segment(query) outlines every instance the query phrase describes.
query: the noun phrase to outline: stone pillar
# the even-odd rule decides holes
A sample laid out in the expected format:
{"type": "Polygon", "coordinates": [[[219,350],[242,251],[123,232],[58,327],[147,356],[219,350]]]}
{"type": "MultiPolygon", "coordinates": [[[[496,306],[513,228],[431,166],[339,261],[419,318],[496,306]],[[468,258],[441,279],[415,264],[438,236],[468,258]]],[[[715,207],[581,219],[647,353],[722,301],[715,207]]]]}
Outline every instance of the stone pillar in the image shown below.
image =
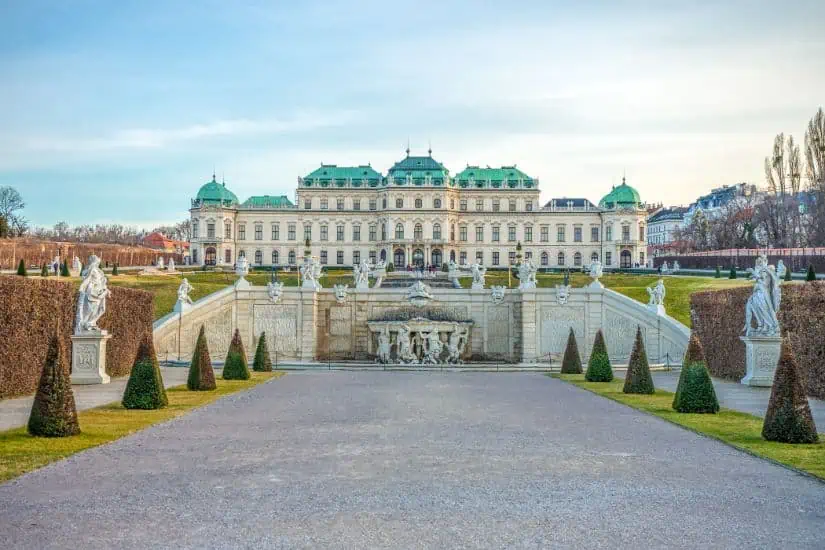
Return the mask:
{"type": "Polygon", "coordinates": [[[303,361],[313,361],[316,356],[316,341],[317,292],[313,290],[306,290],[302,289],[300,292],[301,324],[299,328],[300,333],[299,344],[298,358],[303,361]]]}
{"type": "Polygon", "coordinates": [[[740,382],[746,385],[753,386],[772,387],[774,376],[780,355],[781,347],[781,336],[741,336],[740,340],[744,342],[746,350],[746,375],[740,382]]]}
{"type": "Polygon", "coordinates": [[[72,336],[72,362],[71,383],[83,385],[92,384],[105,384],[111,381],[105,370],[106,358],[106,343],[112,336],[105,331],[99,332],[86,332],[72,336]]]}
{"type": "Polygon", "coordinates": [[[537,337],[536,314],[537,306],[535,289],[530,290],[523,290],[519,292],[521,303],[521,361],[525,363],[535,363],[539,352],[537,348],[537,337]]]}

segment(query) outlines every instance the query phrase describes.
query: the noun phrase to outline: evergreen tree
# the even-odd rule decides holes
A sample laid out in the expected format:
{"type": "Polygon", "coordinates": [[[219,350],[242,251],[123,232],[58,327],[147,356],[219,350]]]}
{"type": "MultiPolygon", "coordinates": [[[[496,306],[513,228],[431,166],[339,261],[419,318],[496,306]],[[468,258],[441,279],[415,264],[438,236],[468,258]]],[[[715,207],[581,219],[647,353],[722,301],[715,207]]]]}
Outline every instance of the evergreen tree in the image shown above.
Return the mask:
{"type": "Polygon", "coordinates": [[[265,332],[262,332],[259,338],[253,363],[253,371],[260,372],[272,372],[272,365],[266,339],[265,332]]]}
{"type": "Polygon", "coordinates": [[[586,380],[592,382],[609,382],[613,380],[613,374],[607,349],[601,329],[600,328],[597,332],[585,377],[586,380]]]}
{"type": "Polygon", "coordinates": [[[34,436],[51,437],[62,437],[80,434],[80,430],[64,346],[59,337],[59,329],[51,336],[43,370],[28,422],[28,433],[34,436]]]}
{"type": "Polygon", "coordinates": [[[731,266],[729,274],[729,279],[736,279],[737,277],[737,271],[735,266],[731,266]]]}
{"type": "Polygon", "coordinates": [[[118,265],[116,262],[113,266],[112,272],[112,276],[119,276],[118,265]]]}
{"type": "Polygon", "coordinates": [[[790,268],[786,268],[785,272],[784,281],[788,282],[792,281],[792,272],[790,268]]]}
{"type": "Polygon", "coordinates": [[[786,336],[782,341],[781,352],[775,376],[770,399],[763,426],[762,436],[765,440],[789,443],[816,443],[818,439],[816,428],[795,359],[789,343],[786,336]]]}
{"type": "Polygon", "coordinates": [[[703,349],[697,335],[692,333],[684,360],[672,406],[674,410],[684,413],[717,413],[720,409],[710,375],[707,369],[703,349]]]}
{"type": "Polygon", "coordinates": [[[202,324],[191,360],[187,383],[188,390],[199,391],[210,391],[216,389],[216,382],[206,339],[204,326],[202,324]]]}
{"type": "Polygon", "coordinates": [[[27,276],[27,270],[25,265],[25,261],[22,257],[18,265],[17,272],[16,274],[20,276],[27,276]]]}
{"type": "Polygon", "coordinates": [[[40,276],[44,278],[45,278],[49,276],[49,270],[45,263],[44,265],[43,263],[41,270],[40,276]]]}
{"type": "Polygon", "coordinates": [[[70,272],[67,264],[65,260],[61,265],[60,268],[60,276],[64,277],[68,277],[70,276],[70,272]]]}
{"type": "Polygon", "coordinates": [[[655,391],[640,327],[637,325],[637,332],[626,375],[623,389],[623,393],[644,394],[653,394],[655,391]]]}
{"type": "Polygon", "coordinates": [[[813,265],[809,265],[806,276],[806,281],[809,282],[816,281],[816,274],[813,265]]]}
{"type": "Polygon", "coordinates": [[[223,380],[246,380],[250,379],[251,375],[248,368],[247,358],[239,331],[236,327],[224,364],[223,371],[223,380]]]}
{"type": "Polygon", "coordinates": [[[128,409],[160,409],[169,404],[153,343],[151,334],[147,332],[139,347],[122,400],[123,406],[128,409]]]}
{"type": "Polygon", "coordinates": [[[561,373],[566,374],[579,374],[583,373],[580,355],[578,350],[577,343],[573,328],[571,326],[564,355],[561,368],[561,373]]]}
{"type": "Polygon", "coordinates": [[[721,278],[721,267],[717,265],[716,267],[715,274],[715,278],[721,278]]]}

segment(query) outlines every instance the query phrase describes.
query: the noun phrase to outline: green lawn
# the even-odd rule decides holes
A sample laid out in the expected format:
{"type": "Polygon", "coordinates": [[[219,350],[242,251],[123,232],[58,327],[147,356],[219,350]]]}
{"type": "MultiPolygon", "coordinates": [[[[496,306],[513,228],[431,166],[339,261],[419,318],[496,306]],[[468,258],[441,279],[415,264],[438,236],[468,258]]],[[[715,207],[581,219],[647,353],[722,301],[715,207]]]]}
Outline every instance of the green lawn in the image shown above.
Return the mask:
{"type": "Polygon", "coordinates": [[[766,441],[761,438],[763,419],[752,415],[724,408],[717,414],[690,414],[678,413],[672,409],[673,393],[658,389],[654,395],[623,394],[622,390],[624,381],[619,379],[609,383],[586,382],[583,375],[569,375],[553,374],[552,376],[573,384],[584,389],[716,439],[759,456],[771,459],[804,471],[825,480],[825,434],[820,434],[819,444],[795,445],[766,441]]]}
{"type": "Polygon", "coordinates": [[[0,483],[83,450],[110,442],[153,425],[187,413],[193,409],[212,402],[223,396],[244,390],[285,374],[280,372],[269,373],[253,372],[251,380],[237,380],[227,381],[217,377],[217,391],[188,391],[185,385],[167,389],[169,407],[157,410],[127,410],[118,402],[79,412],[80,435],[63,438],[42,438],[29,436],[25,427],[0,432],[0,483]]]}

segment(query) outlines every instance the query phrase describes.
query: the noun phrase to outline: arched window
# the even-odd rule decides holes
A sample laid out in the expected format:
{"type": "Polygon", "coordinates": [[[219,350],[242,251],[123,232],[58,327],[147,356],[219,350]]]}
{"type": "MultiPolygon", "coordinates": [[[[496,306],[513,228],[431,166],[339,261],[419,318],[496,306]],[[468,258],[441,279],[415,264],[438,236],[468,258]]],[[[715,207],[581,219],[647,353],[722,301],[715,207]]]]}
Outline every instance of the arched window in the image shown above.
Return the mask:
{"type": "Polygon", "coordinates": [[[441,230],[441,226],[438,222],[433,225],[433,239],[436,240],[440,240],[442,237],[441,230]]]}
{"type": "Polygon", "coordinates": [[[591,255],[591,264],[592,262],[596,262],[599,260],[599,256],[597,252],[593,252],[591,255]]]}
{"type": "Polygon", "coordinates": [[[564,252],[559,252],[557,258],[557,263],[560,267],[565,265],[565,256],[564,252]]]}
{"type": "Polygon", "coordinates": [[[238,258],[245,257],[245,250],[240,250],[238,254],[238,258]]]}
{"type": "Polygon", "coordinates": [[[403,224],[399,223],[396,225],[395,232],[395,238],[398,239],[403,239],[404,237],[404,229],[403,224]]]}
{"type": "Polygon", "coordinates": [[[548,266],[549,262],[549,258],[547,252],[542,252],[541,255],[541,265],[544,266],[548,266]]]}
{"type": "Polygon", "coordinates": [[[423,204],[423,202],[421,198],[416,198],[415,201],[415,208],[418,209],[422,208],[423,204]]]}
{"type": "Polygon", "coordinates": [[[433,202],[433,207],[436,209],[440,209],[441,207],[441,199],[439,198],[435,198],[433,202]]]}
{"type": "Polygon", "coordinates": [[[435,266],[440,267],[442,263],[442,257],[443,259],[442,253],[440,250],[436,249],[431,252],[431,264],[435,266]]]}
{"type": "Polygon", "coordinates": [[[295,265],[296,261],[296,254],[294,250],[290,250],[288,254],[288,263],[291,265],[295,265]]]}
{"type": "Polygon", "coordinates": [[[277,250],[273,250],[272,253],[272,265],[279,265],[279,253],[277,250]]]}
{"type": "Polygon", "coordinates": [[[453,250],[451,251],[450,252],[450,261],[455,262],[456,258],[455,251],[453,250]]]}
{"type": "Polygon", "coordinates": [[[257,265],[261,265],[262,263],[262,252],[261,250],[257,250],[256,249],[254,258],[256,266],[257,265]]]}
{"type": "Polygon", "coordinates": [[[414,239],[419,240],[423,239],[423,232],[422,225],[420,224],[415,224],[414,229],[414,239]]]}
{"type": "Polygon", "coordinates": [[[381,227],[381,240],[383,241],[387,239],[387,231],[386,224],[382,224],[381,227]]]}
{"type": "Polygon", "coordinates": [[[574,255],[574,266],[581,266],[582,264],[582,256],[580,252],[576,252],[574,255]]]}

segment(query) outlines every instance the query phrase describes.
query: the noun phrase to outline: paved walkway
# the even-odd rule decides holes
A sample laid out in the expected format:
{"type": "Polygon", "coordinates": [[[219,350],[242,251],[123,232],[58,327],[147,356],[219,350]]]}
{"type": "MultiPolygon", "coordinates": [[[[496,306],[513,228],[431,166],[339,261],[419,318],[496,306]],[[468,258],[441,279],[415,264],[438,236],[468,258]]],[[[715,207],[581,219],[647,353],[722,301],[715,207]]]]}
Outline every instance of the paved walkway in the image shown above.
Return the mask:
{"type": "Polygon", "coordinates": [[[402,373],[332,371],[294,373],[99,448],[91,449],[0,486],[0,530],[5,548],[282,547],[280,548],[550,548],[821,548],[825,546],[825,485],[819,482],[560,381],[535,373],[402,373]]]}
{"type": "MultiPolygon", "coordinates": [[[[109,384],[91,385],[74,385],[73,389],[77,410],[83,410],[122,400],[128,377],[114,378],[109,384]]],[[[0,431],[26,425],[31,411],[34,395],[24,397],[0,400],[0,431]]],[[[164,385],[168,387],[185,384],[188,373],[188,368],[171,368],[161,367],[164,385]]]]}
{"type": "MultiPolygon", "coordinates": [[[[759,416],[764,417],[766,413],[771,393],[771,388],[753,387],[743,385],[737,382],[729,381],[713,378],[714,388],[721,406],[759,416]]],[[[655,387],[673,392],[677,389],[680,371],[654,371],[652,374],[655,387]]],[[[809,398],[809,403],[815,423],[819,432],[825,433],[825,401],[809,398]]],[[[626,371],[622,370],[615,370],[616,376],[623,379],[626,371]]]]}

